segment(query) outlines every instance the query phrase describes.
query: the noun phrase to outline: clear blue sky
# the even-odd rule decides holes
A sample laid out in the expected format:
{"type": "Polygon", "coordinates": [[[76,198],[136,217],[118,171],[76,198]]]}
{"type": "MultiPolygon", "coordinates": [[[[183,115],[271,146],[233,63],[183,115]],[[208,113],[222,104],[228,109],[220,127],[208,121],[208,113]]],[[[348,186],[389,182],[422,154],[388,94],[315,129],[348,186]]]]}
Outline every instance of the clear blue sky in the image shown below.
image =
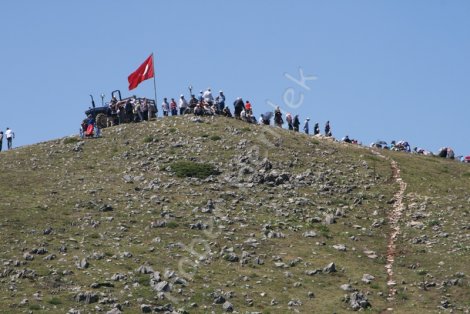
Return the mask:
{"type": "Polygon", "coordinates": [[[0,69],[1,102],[0,129],[12,128],[16,134],[15,146],[35,143],[78,133],[79,125],[90,102],[89,93],[100,103],[100,93],[105,93],[108,101],[112,90],[120,89],[124,96],[135,94],[145,97],[153,97],[153,81],[147,80],[130,93],[127,89],[127,78],[153,51],[154,55],[159,108],[162,97],[177,97],[182,93],[187,94],[187,86],[191,83],[196,91],[210,87],[215,91],[223,89],[230,105],[238,95],[251,101],[256,115],[272,109],[267,101],[278,104],[285,110],[320,123],[322,131],[326,120],[331,120],[333,135],[340,138],[347,134],[367,144],[377,139],[409,141],[412,147],[417,146],[436,152],[442,146],[452,146],[458,155],[470,155],[469,134],[470,74],[470,1],[419,0],[383,1],[377,0],[335,1],[292,0],[266,1],[149,1],[98,0],[62,1],[11,0],[0,3],[1,48],[0,69]],[[307,76],[315,76],[316,80],[307,80],[308,91],[285,76],[300,78],[299,69],[307,76]],[[303,100],[296,109],[288,106],[284,99],[297,103],[303,100]]]}

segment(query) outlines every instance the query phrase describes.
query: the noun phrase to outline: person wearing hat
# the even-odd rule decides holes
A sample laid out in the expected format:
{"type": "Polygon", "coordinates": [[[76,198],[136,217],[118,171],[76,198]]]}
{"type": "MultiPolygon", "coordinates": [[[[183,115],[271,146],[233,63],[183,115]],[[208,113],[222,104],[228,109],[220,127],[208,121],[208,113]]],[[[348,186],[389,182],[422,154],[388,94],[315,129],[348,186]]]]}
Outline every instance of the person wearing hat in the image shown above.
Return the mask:
{"type": "Polygon", "coordinates": [[[309,134],[309,120],[311,119],[307,118],[304,123],[303,129],[305,133],[305,134],[309,134]]]}

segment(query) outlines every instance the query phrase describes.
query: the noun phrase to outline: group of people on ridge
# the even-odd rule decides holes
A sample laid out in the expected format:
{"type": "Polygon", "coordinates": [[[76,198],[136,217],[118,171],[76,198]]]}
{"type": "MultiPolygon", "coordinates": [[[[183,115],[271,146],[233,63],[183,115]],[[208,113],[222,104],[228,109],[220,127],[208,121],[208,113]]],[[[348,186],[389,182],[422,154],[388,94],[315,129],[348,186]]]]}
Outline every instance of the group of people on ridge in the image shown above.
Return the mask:
{"type": "MultiPolygon", "coordinates": [[[[226,104],[226,97],[221,89],[215,98],[212,94],[211,87],[204,91],[200,91],[197,97],[190,92],[190,99],[188,100],[181,94],[177,102],[174,98],[164,98],[161,107],[164,117],[191,114],[198,116],[206,116],[219,115],[231,118],[233,117],[253,124],[270,125],[272,117],[276,127],[282,128],[285,122],[289,131],[299,132],[301,126],[299,115],[285,114],[285,121],[281,110],[278,105],[273,112],[268,112],[261,114],[258,121],[253,112],[253,107],[249,100],[244,101],[241,97],[237,97],[233,104],[233,113],[226,104]]],[[[120,101],[113,97],[109,104],[107,113],[109,126],[130,122],[138,122],[150,120],[156,117],[158,111],[153,100],[148,100],[145,98],[138,98],[135,96],[128,99],[120,101]]],[[[392,142],[390,147],[374,143],[370,146],[400,151],[411,152],[416,154],[433,155],[432,153],[415,147],[412,152],[410,145],[405,141],[392,142]]],[[[81,138],[86,137],[100,136],[100,130],[97,126],[93,116],[89,115],[83,122],[80,131],[81,138]]],[[[438,155],[442,157],[454,159],[454,153],[451,148],[445,147],[439,151],[438,155]]],[[[301,128],[305,134],[310,134],[310,119],[306,118],[301,128]]],[[[333,137],[329,120],[327,121],[324,128],[324,135],[327,137],[333,137]]],[[[346,143],[359,144],[358,140],[352,139],[347,135],[340,140],[346,143]]],[[[320,135],[320,128],[319,123],[315,123],[313,129],[313,135],[320,135]]],[[[0,131],[0,151],[3,136],[3,132],[0,131]]],[[[8,146],[10,149],[12,136],[7,135],[7,139],[10,138],[8,146]]]]}
{"type": "Polygon", "coordinates": [[[123,123],[133,122],[137,122],[146,121],[156,117],[157,109],[154,104],[153,100],[151,101],[145,98],[138,98],[135,96],[124,100],[118,101],[116,97],[112,98],[108,106],[108,113],[107,111],[108,121],[107,126],[111,126],[123,123]]]}
{"type": "MultiPolygon", "coordinates": [[[[188,114],[192,114],[200,116],[207,115],[221,115],[227,117],[233,117],[245,121],[249,123],[271,125],[271,119],[274,114],[274,124],[278,127],[282,127],[284,123],[283,115],[281,111],[280,107],[276,107],[274,112],[268,112],[261,114],[259,119],[257,120],[253,112],[253,107],[249,100],[243,101],[242,97],[236,98],[233,104],[233,113],[226,104],[226,98],[222,90],[214,99],[212,94],[211,87],[204,91],[201,90],[197,98],[194,94],[191,94],[189,102],[185,99],[184,95],[180,95],[178,102],[172,97],[168,102],[168,98],[164,98],[161,106],[164,117],[171,115],[174,116],[188,114]]],[[[293,116],[288,112],[285,117],[288,129],[299,132],[300,126],[300,120],[298,115],[293,116]]],[[[309,123],[310,119],[308,118],[304,121],[303,130],[306,134],[310,134],[309,123]]],[[[325,129],[325,136],[331,137],[332,133],[329,121],[326,122],[325,129]]],[[[320,134],[320,128],[318,123],[315,123],[313,131],[314,135],[320,134]]]]}
{"type": "Polygon", "coordinates": [[[167,98],[163,98],[162,107],[163,116],[169,116],[171,113],[172,116],[188,114],[194,114],[199,116],[206,115],[219,115],[232,116],[231,112],[225,105],[225,101],[226,99],[223,91],[219,91],[219,93],[214,99],[214,97],[210,88],[205,91],[200,91],[198,98],[193,94],[190,95],[190,99],[188,101],[182,94],[177,102],[173,97],[169,102],[167,98]]]}

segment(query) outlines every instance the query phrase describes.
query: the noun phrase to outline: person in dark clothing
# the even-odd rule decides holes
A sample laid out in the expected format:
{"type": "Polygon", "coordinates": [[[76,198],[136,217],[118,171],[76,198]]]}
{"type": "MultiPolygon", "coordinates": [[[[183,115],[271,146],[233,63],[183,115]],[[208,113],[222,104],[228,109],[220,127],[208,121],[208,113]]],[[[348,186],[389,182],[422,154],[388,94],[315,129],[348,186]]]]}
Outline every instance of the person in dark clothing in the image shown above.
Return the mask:
{"type": "Polygon", "coordinates": [[[225,94],[224,96],[223,91],[219,91],[219,96],[216,97],[217,101],[217,104],[219,112],[223,112],[223,111],[225,107],[225,94]]]}
{"type": "Polygon", "coordinates": [[[4,134],[3,131],[0,131],[0,151],[2,151],[2,147],[3,139],[4,134]]]}
{"type": "Polygon", "coordinates": [[[329,137],[332,136],[331,130],[330,123],[331,122],[327,121],[325,127],[325,136],[329,137]]]}
{"type": "Polygon", "coordinates": [[[133,119],[133,108],[132,104],[130,100],[128,100],[125,105],[126,120],[128,121],[132,121],[133,119]]]}
{"type": "Polygon", "coordinates": [[[189,101],[189,105],[187,110],[189,110],[189,112],[194,112],[194,108],[197,106],[198,102],[198,101],[195,96],[195,95],[192,94],[190,99],[189,101]]]}
{"type": "Polygon", "coordinates": [[[235,118],[240,119],[240,114],[244,109],[245,111],[245,106],[243,101],[241,97],[240,97],[236,99],[234,103],[234,114],[235,118]]]}
{"type": "Polygon", "coordinates": [[[275,108],[274,115],[274,122],[276,126],[282,128],[282,125],[284,122],[282,117],[282,113],[279,106],[275,108]]]}
{"type": "Polygon", "coordinates": [[[320,132],[319,123],[315,123],[314,128],[314,135],[320,134],[320,132]]]}
{"type": "Polygon", "coordinates": [[[293,127],[295,132],[299,132],[300,121],[298,115],[295,115],[293,123],[293,127]]]}
{"type": "Polygon", "coordinates": [[[225,117],[232,118],[232,114],[229,108],[230,107],[224,107],[222,111],[222,113],[225,117]]]}

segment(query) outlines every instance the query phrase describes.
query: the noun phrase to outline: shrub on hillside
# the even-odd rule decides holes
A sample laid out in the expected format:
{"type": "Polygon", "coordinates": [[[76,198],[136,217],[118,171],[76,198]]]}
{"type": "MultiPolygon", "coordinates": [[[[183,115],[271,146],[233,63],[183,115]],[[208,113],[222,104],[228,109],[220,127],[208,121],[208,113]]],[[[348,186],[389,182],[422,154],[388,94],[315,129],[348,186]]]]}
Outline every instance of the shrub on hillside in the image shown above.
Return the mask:
{"type": "Polygon", "coordinates": [[[76,143],[80,141],[80,139],[76,137],[68,137],[64,139],[63,140],[63,144],[69,144],[76,143]]]}
{"type": "Polygon", "coordinates": [[[211,175],[216,175],[220,173],[210,164],[206,164],[189,161],[179,161],[171,164],[170,169],[179,177],[194,177],[198,178],[203,179],[211,175]]]}

